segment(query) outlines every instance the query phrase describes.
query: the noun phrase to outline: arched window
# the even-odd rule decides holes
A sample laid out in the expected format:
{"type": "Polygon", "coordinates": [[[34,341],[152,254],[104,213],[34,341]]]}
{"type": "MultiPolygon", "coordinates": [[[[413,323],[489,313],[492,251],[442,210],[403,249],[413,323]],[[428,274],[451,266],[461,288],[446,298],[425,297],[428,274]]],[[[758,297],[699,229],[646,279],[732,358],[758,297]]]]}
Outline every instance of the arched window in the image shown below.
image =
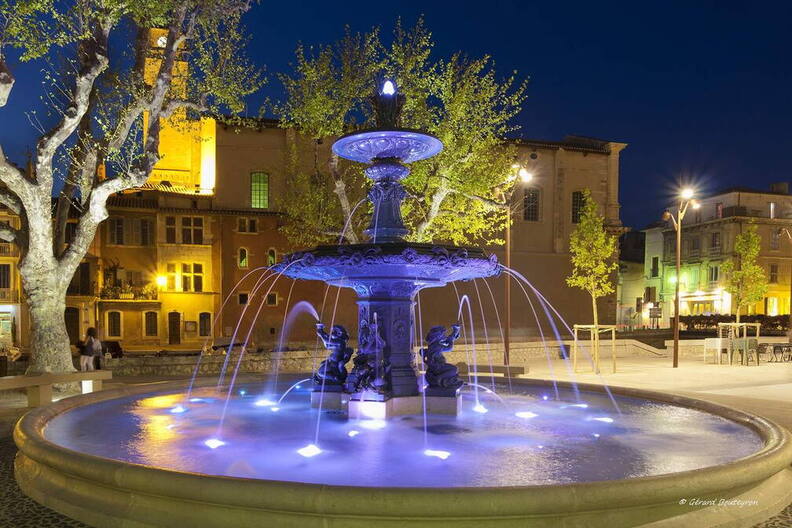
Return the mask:
{"type": "Polygon", "coordinates": [[[270,248],[267,253],[267,264],[268,266],[272,266],[276,264],[277,260],[277,253],[275,249],[274,248],[270,248]]]}
{"type": "Polygon", "coordinates": [[[523,217],[525,221],[536,222],[540,221],[541,217],[541,190],[536,187],[528,187],[524,190],[523,207],[523,217]]]}
{"type": "Polygon", "coordinates": [[[199,336],[206,337],[211,334],[211,313],[207,312],[203,312],[199,314],[199,336]]]}
{"type": "Polygon", "coordinates": [[[238,264],[239,268],[248,268],[249,263],[248,254],[248,250],[242,246],[238,251],[238,264]]]}
{"type": "Polygon", "coordinates": [[[576,224],[579,223],[582,215],[585,203],[585,199],[583,191],[574,191],[572,194],[572,198],[571,221],[576,224]]]}
{"type": "Polygon", "coordinates": [[[159,315],[158,312],[152,311],[148,311],[144,313],[144,336],[149,337],[158,337],[158,319],[159,315]]]}
{"type": "Polygon", "coordinates": [[[120,338],[122,335],[122,315],[120,311],[111,311],[106,314],[107,322],[107,338],[120,338]]]}

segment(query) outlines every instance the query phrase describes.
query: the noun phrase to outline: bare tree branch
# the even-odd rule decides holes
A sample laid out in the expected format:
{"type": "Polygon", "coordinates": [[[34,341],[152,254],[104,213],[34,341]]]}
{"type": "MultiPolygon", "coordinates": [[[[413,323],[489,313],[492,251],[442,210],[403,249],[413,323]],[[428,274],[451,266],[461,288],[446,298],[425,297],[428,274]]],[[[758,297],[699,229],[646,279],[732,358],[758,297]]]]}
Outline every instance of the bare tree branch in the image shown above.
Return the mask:
{"type": "Polygon", "coordinates": [[[9,210],[17,215],[20,215],[22,210],[22,206],[21,202],[17,196],[8,190],[4,190],[0,189],[0,204],[4,205],[9,210]]]}

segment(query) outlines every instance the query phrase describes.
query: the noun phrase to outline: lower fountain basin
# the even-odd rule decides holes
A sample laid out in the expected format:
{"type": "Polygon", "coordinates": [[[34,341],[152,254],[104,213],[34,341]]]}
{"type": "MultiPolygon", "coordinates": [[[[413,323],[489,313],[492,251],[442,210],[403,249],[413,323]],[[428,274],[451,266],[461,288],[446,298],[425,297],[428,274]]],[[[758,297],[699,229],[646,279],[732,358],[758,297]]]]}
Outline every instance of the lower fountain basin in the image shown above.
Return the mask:
{"type": "Polygon", "coordinates": [[[666,518],[660,526],[709,526],[725,509],[705,506],[718,499],[757,500],[757,504],[725,510],[736,526],[749,526],[783,508],[790,501],[792,449],[788,432],[767,420],[705,402],[633,389],[614,389],[621,415],[599,387],[587,386],[578,399],[564,383],[556,401],[552,385],[512,379],[516,394],[501,403],[480,391],[478,401],[488,412],[475,412],[476,396],[467,388],[458,418],[429,415],[426,434],[420,414],[386,422],[350,419],[341,414],[322,413],[318,441],[314,435],[318,412],[311,409],[309,393],[290,394],[277,408],[261,403],[262,382],[244,387],[246,394],[231,399],[222,433],[217,433],[217,420],[223,404],[206,388],[193,395],[201,400],[185,403],[183,385],[127,388],[70,398],[26,414],[15,428],[17,479],[23,491],[44,505],[95,526],[429,526],[633,526],[666,518]],[[210,437],[226,443],[213,449],[205,443],[210,437]],[[316,443],[322,451],[297,451],[316,443]],[[702,504],[680,504],[695,498],[702,504]]]}

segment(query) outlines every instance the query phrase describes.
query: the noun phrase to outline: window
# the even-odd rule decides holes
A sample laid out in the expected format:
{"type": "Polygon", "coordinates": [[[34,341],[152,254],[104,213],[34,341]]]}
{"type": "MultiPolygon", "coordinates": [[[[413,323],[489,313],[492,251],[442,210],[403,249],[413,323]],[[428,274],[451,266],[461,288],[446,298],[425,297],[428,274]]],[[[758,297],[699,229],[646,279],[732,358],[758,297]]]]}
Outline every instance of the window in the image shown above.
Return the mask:
{"type": "Polygon", "coordinates": [[[656,287],[646,287],[644,292],[644,296],[643,301],[649,303],[647,302],[652,302],[652,303],[656,302],[656,287]]]}
{"type": "Polygon", "coordinates": [[[769,283],[777,283],[778,281],[778,264],[770,264],[769,269],[769,283]]]}
{"type": "Polygon", "coordinates": [[[257,219],[253,218],[249,219],[248,220],[248,232],[251,233],[257,233],[257,219]]]}
{"type": "Polygon", "coordinates": [[[166,243],[171,244],[176,244],[176,217],[166,217],[165,221],[166,243]]]}
{"type": "Polygon", "coordinates": [[[108,223],[109,235],[110,244],[117,245],[124,245],[124,223],[123,218],[110,218],[108,223]]]}
{"type": "Polygon", "coordinates": [[[166,284],[167,289],[172,291],[176,289],[176,278],[177,280],[176,263],[168,263],[166,267],[167,273],[167,286],[166,284]]]}
{"type": "Polygon", "coordinates": [[[199,292],[203,292],[203,269],[202,264],[196,263],[182,263],[181,267],[182,287],[182,291],[188,292],[190,291],[199,292]]]}
{"type": "Polygon", "coordinates": [[[148,219],[140,219],[140,245],[145,246],[150,246],[154,244],[154,226],[152,221],[148,219]]]}
{"type": "Polygon", "coordinates": [[[708,270],[708,276],[709,282],[713,283],[718,281],[719,279],[719,266],[710,266],[708,270]]]}
{"type": "Polygon", "coordinates": [[[572,223],[579,223],[585,203],[584,193],[581,191],[574,191],[572,194],[572,207],[571,216],[572,223]]]}
{"type": "Polygon", "coordinates": [[[523,205],[523,217],[525,221],[538,222],[540,219],[540,189],[533,187],[531,188],[526,188],[524,192],[523,205]]]}
{"type": "Polygon", "coordinates": [[[656,257],[652,257],[651,274],[651,278],[655,278],[659,276],[659,257],[654,256],[656,257]]]}
{"type": "Polygon", "coordinates": [[[700,250],[700,238],[697,236],[690,238],[690,247],[691,251],[693,254],[697,254],[700,250]]]}
{"type": "Polygon", "coordinates": [[[713,232],[715,233],[711,233],[711,239],[710,248],[714,250],[719,250],[721,247],[721,240],[720,233],[718,232],[713,232]]]}
{"type": "Polygon", "coordinates": [[[721,203],[716,203],[715,206],[715,219],[719,219],[723,218],[723,204],[721,203]]]}
{"type": "Polygon", "coordinates": [[[237,231],[241,233],[257,233],[257,219],[253,218],[238,218],[238,224],[237,231]]]}
{"type": "Polygon", "coordinates": [[[107,313],[107,337],[120,338],[122,334],[122,319],[121,312],[117,311],[112,311],[107,313]]]}
{"type": "Polygon", "coordinates": [[[148,311],[144,313],[144,335],[147,337],[154,337],[158,336],[158,312],[152,311],[148,311]]]}
{"type": "Polygon", "coordinates": [[[268,208],[269,182],[269,178],[267,174],[263,172],[252,172],[251,177],[250,193],[251,195],[251,208],[260,209],[264,209],[268,208]]]}
{"type": "Polygon", "coordinates": [[[182,231],[182,244],[203,244],[203,217],[182,217],[181,221],[182,231]]]}
{"type": "Polygon", "coordinates": [[[781,229],[773,229],[771,232],[770,249],[774,250],[778,250],[780,246],[781,229]]]}
{"type": "Polygon", "coordinates": [[[210,335],[211,331],[211,314],[207,312],[203,312],[199,314],[199,336],[206,337],[210,335]]]}
{"type": "Polygon", "coordinates": [[[277,294],[276,292],[272,292],[267,294],[265,301],[267,306],[276,306],[277,304],[277,294]]]}
{"type": "Polygon", "coordinates": [[[247,219],[245,218],[238,218],[238,222],[237,231],[241,233],[246,233],[247,231],[247,219]]]}
{"type": "Polygon", "coordinates": [[[248,250],[243,247],[238,249],[238,268],[247,268],[249,264],[248,261],[248,250]]]}
{"type": "Polygon", "coordinates": [[[275,249],[274,248],[270,248],[267,253],[267,265],[269,266],[273,266],[276,264],[277,260],[277,254],[275,249]]]}
{"type": "Polygon", "coordinates": [[[246,305],[248,302],[249,298],[249,294],[246,292],[240,292],[238,295],[238,303],[241,305],[246,305]]]}
{"type": "Polygon", "coordinates": [[[11,289],[11,279],[10,264],[0,264],[0,289],[11,289]]]}
{"type": "Polygon", "coordinates": [[[776,218],[776,203],[774,202],[769,202],[769,218],[774,219],[776,218]]]}
{"type": "Polygon", "coordinates": [[[642,311],[643,303],[643,298],[641,297],[637,297],[636,300],[635,308],[635,312],[640,312],[642,311]]]}

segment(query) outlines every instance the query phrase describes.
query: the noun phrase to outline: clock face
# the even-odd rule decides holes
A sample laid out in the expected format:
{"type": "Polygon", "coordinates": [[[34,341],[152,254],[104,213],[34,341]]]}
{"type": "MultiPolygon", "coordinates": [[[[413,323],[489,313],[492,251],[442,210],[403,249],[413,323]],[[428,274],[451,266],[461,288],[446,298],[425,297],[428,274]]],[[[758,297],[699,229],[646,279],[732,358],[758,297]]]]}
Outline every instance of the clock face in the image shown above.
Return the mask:
{"type": "Polygon", "coordinates": [[[167,43],[167,37],[163,35],[158,38],[156,42],[157,46],[160,47],[164,48],[167,43]]]}

